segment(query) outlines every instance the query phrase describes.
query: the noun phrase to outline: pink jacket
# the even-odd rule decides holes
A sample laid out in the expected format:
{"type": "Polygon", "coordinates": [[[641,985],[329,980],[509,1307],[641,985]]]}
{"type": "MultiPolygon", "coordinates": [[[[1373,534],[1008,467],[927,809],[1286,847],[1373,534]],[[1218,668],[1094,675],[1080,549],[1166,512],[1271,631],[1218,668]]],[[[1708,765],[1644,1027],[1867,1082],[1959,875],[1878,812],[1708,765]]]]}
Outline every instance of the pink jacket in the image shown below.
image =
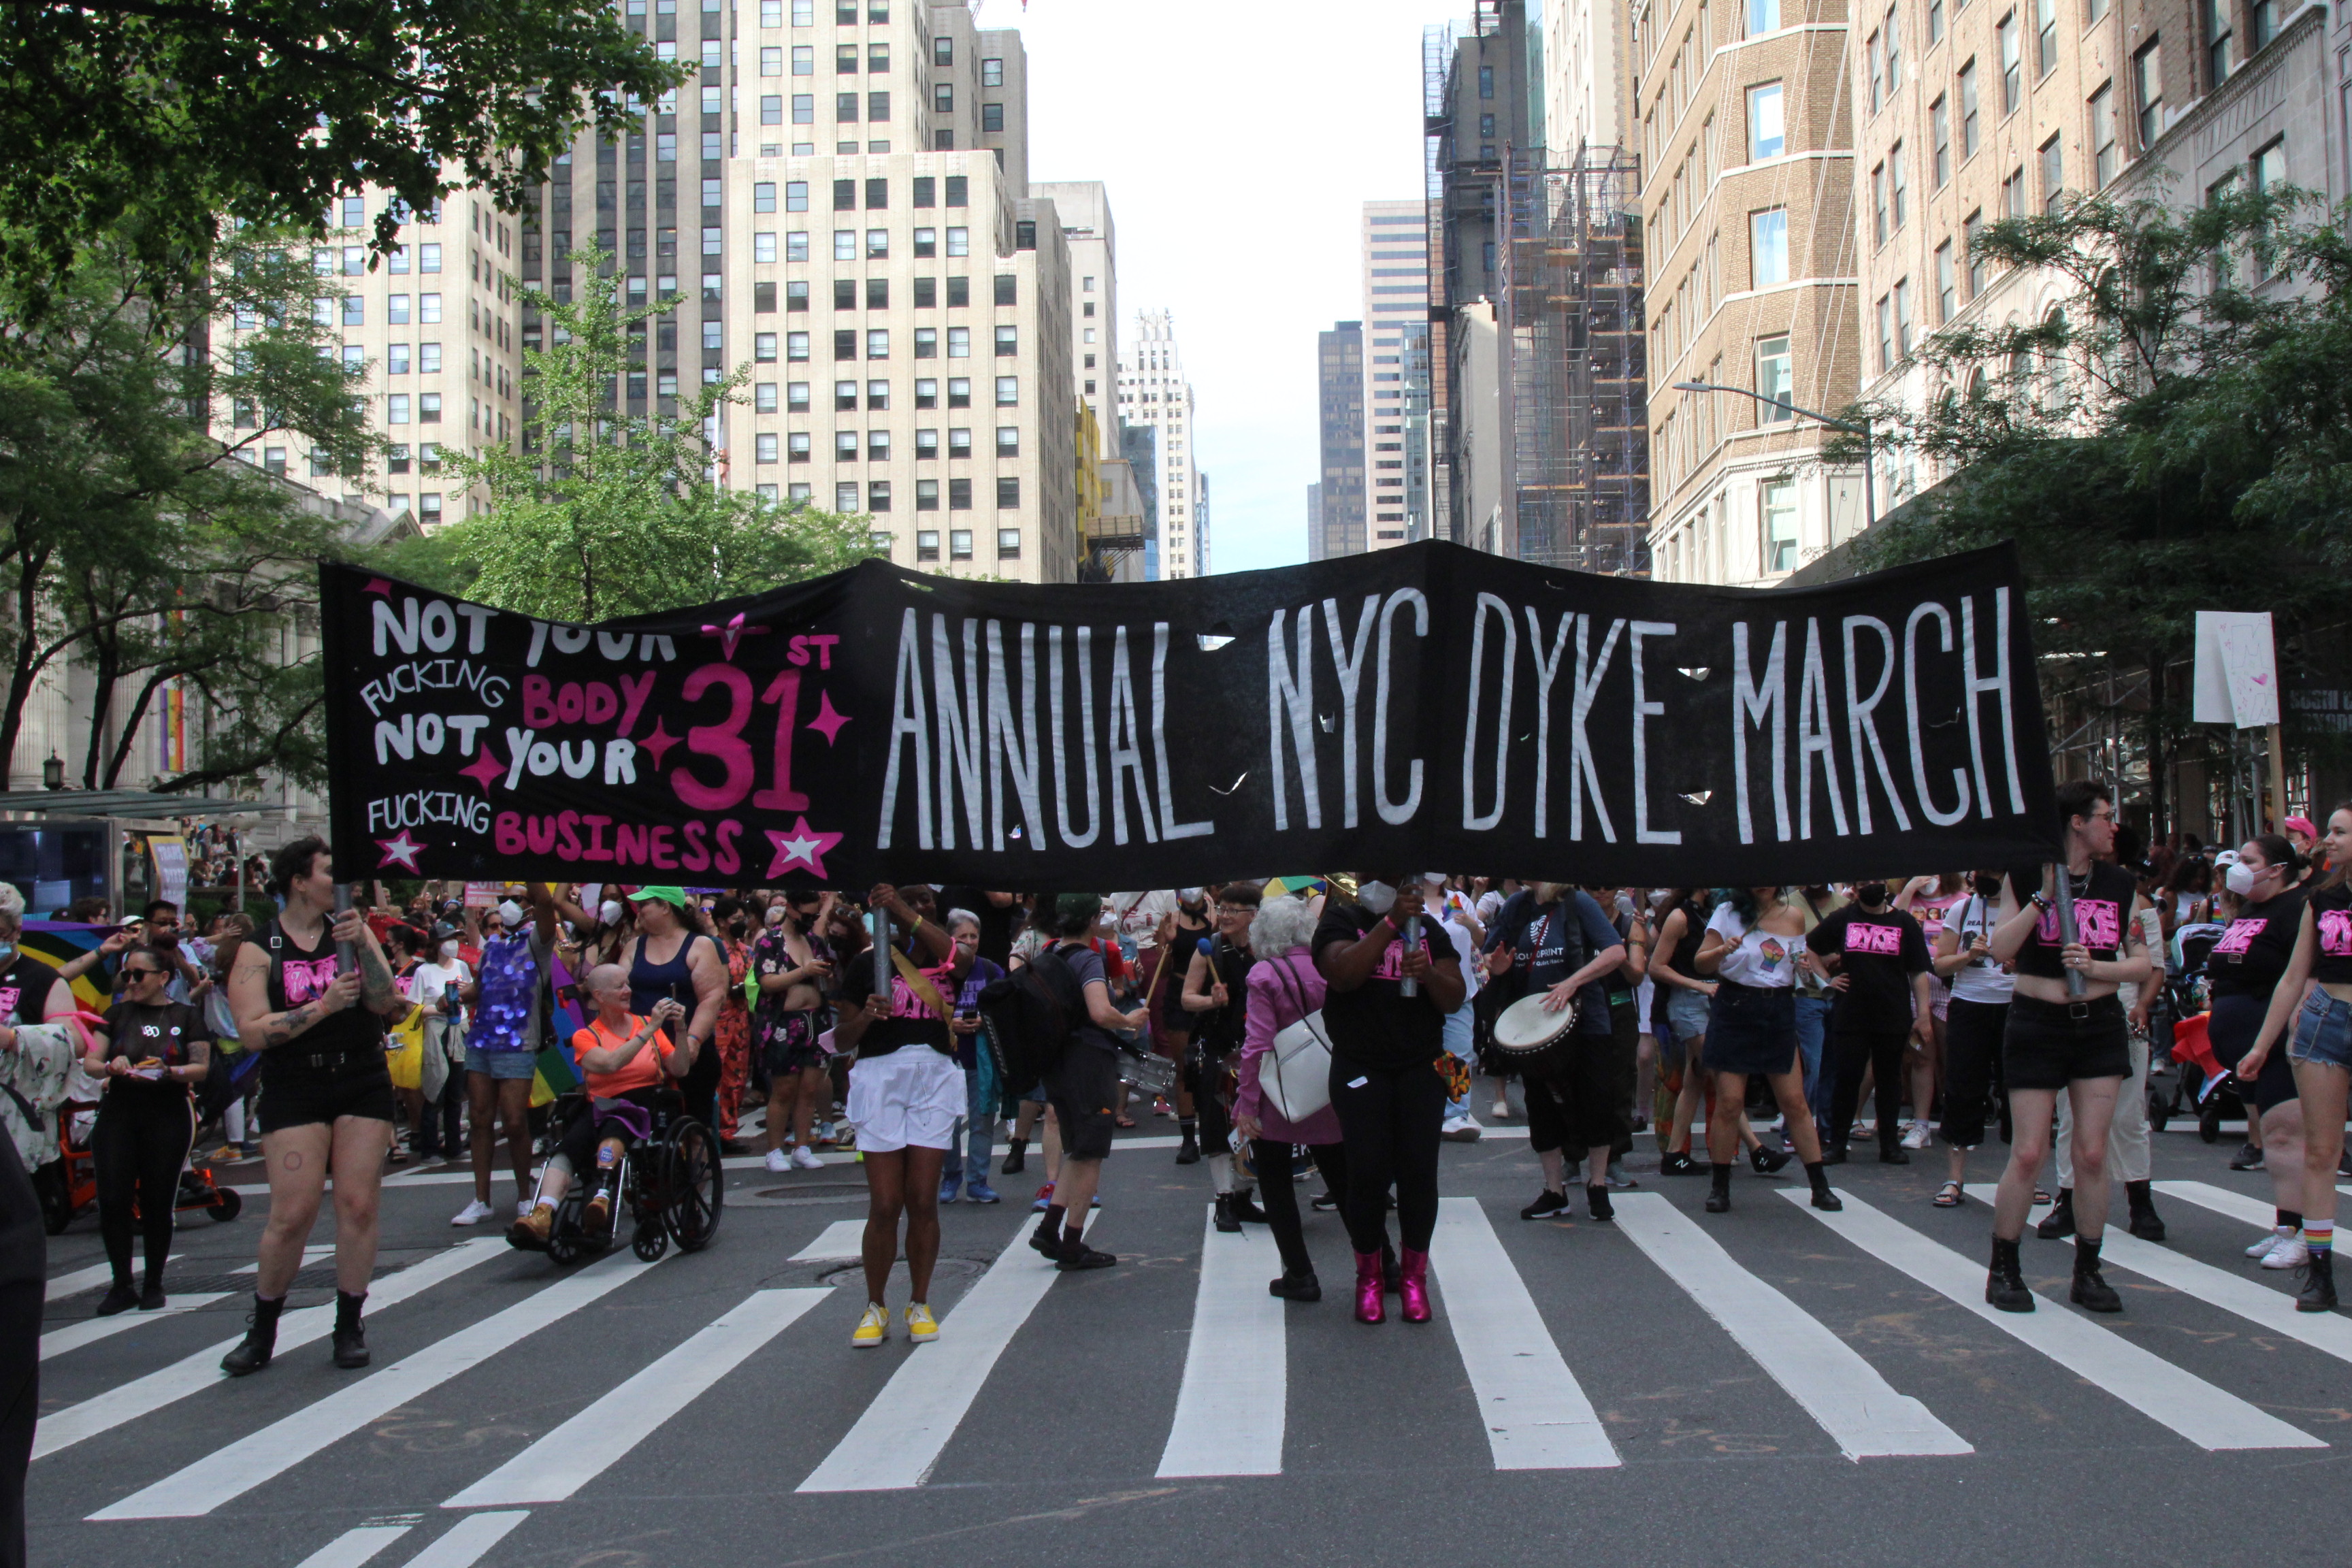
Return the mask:
{"type": "Polygon", "coordinates": [[[1300,946],[1276,959],[1261,960],[1253,966],[1247,978],[1248,999],[1244,1039],[1237,1068],[1236,1114],[1255,1117],[1262,1122],[1262,1136],[1271,1142],[1324,1145],[1340,1142],[1341,1133],[1336,1111],[1328,1106],[1302,1123],[1289,1123],[1265,1100],[1259,1087],[1259,1070],[1277,1032],[1323,1005],[1327,986],[1307,949],[1300,946]]]}

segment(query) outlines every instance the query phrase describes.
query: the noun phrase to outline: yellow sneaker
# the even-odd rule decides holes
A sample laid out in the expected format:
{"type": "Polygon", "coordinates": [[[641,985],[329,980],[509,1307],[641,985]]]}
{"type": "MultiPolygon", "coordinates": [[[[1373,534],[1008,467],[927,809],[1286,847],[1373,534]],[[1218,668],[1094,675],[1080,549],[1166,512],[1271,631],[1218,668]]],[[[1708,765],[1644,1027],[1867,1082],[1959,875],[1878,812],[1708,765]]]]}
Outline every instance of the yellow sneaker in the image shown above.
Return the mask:
{"type": "Polygon", "coordinates": [[[914,1342],[927,1342],[939,1337],[940,1328],[926,1303],[912,1303],[906,1310],[906,1321],[908,1337],[914,1342]]]}
{"type": "Polygon", "coordinates": [[[880,1346],[886,1342],[889,1315],[887,1307],[870,1302],[853,1334],[853,1345],[857,1348],[869,1348],[880,1346]]]}

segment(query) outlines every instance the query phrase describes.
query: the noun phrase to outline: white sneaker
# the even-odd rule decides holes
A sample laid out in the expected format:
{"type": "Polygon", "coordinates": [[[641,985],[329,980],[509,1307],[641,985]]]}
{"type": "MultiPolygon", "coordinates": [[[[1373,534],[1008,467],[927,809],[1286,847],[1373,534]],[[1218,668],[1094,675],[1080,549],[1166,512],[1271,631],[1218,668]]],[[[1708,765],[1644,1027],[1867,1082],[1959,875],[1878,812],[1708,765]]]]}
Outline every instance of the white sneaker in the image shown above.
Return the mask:
{"type": "Polygon", "coordinates": [[[2263,1258],[2261,1265],[2265,1269],[2284,1270],[2300,1268],[2307,1263],[2309,1252],[2298,1235],[2284,1235],[2278,1237],[2276,1243],[2263,1258]]]}
{"type": "Polygon", "coordinates": [[[824,1168],[824,1161],[804,1144],[794,1148],[790,1158],[790,1164],[794,1168],[804,1170],[819,1170],[824,1168]]]}
{"type": "Polygon", "coordinates": [[[765,1169],[772,1173],[782,1173],[791,1169],[789,1157],[783,1149],[771,1149],[765,1155],[765,1169]]]}
{"type": "Polygon", "coordinates": [[[1444,1122],[1440,1136],[1446,1141],[1474,1142],[1479,1140],[1483,1132],[1483,1127],[1467,1112],[1458,1118],[1444,1122]]]}
{"type": "Polygon", "coordinates": [[[2263,1237],[2244,1249],[2244,1256],[2250,1258],[2263,1259],[2283,1241],[2290,1238],[2291,1233],[2282,1230],[2275,1229],[2263,1237]]]}
{"type": "Polygon", "coordinates": [[[519,1218],[528,1217],[531,1213],[535,1205],[533,1200],[527,1199],[517,1202],[517,1213],[519,1218]]]}
{"type": "Polygon", "coordinates": [[[1510,1113],[1507,1100],[1498,1098],[1491,1112],[1492,1116],[1498,1121],[1508,1119],[1510,1113]]]}
{"type": "Polygon", "coordinates": [[[1923,1119],[1911,1122],[1901,1141],[1902,1147],[1910,1150],[1923,1150],[1928,1146],[1930,1134],[1928,1125],[1923,1119]]]}
{"type": "Polygon", "coordinates": [[[478,1199],[470,1202],[452,1218],[451,1225],[458,1226],[472,1226],[491,1216],[494,1211],[488,1204],[478,1199]]]}

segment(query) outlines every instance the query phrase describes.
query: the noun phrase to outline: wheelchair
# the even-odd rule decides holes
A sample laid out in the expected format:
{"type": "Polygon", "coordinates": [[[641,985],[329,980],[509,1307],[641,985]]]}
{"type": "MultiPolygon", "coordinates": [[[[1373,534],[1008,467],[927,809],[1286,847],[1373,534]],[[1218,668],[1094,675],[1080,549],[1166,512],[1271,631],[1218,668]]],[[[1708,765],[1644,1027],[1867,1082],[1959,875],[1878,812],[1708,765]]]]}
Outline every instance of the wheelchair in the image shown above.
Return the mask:
{"type": "MultiPolygon", "coordinates": [[[[588,1254],[602,1255],[620,1244],[625,1225],[629,1227],[629,1244],[637,1258],[649,1264],[661,1258],[674,1241],[682,1252],[695,1253],[709,1246],[718,1229],[723,1205],[723,1173],[718,1139],[702,1122],[684,1113],[682,1095],[664,1089],[654,1096],[650,1135],[624,1151],[614,1176],[615,1197],[607,1228],[601,1232],[586,1222],[585,1208],[597,1184],[595,1170],[574,1172],[572,1183],[559,1204],[544,1250],[557,1265],[568,1265],[588,1254]]],[[[586,1092],[573,1089],[555,1100],[550,1126],[561,1130],[588,1101],[586,1092]]]]}

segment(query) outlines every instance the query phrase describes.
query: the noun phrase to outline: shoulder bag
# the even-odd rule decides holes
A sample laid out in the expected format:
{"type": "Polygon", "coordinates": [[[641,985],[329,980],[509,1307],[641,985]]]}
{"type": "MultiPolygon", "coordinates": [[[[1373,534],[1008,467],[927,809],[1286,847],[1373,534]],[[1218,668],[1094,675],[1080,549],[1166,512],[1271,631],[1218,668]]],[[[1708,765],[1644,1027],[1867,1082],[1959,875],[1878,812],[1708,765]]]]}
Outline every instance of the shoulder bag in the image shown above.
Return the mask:
{"type": "Polygon", "coordinates": [[[1331,1047],[1321,1009],[1307,1012],[1296,974],[1286,958],[1272,961],[1304,1016],[1276,1033],[1271,1048],[1260,1063],[1259,1080],[1261,1093],[1284,1120],[1294,1124],[1303,1122],[1326,1108],[1330,1102],[1331,1047]]]}

